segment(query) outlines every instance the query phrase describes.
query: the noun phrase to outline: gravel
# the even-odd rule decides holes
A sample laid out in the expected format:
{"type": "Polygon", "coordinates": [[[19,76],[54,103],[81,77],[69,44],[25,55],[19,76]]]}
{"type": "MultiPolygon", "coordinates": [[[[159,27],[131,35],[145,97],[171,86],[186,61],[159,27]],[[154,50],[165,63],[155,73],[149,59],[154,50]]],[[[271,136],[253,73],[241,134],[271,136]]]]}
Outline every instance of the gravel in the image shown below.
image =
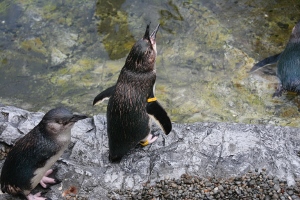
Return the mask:
{"type": "Polygon", "coordinates": [[[117,190],[108,193],[108,198],[113,199],[131,199],[135,200],[144,199],[154,200],[175,199],[201,199],[205,200],[218,199],[228,199],[261,200],[271,200],[275,199],[286,200],[300,200],[300,180],[296,180],[295,186],[288,186],[286,181],[277,178],[267,174],[266,170],[262,169],[259,173],[257,169],[255,172],[250,171],[246,174],[242,176],[225,179],[212,177],[208,178],[202,178],[186,174],[182,174],[180,179],[169,179],[157,181],[154,185],[144,184],[142,190],[117,190]]]}

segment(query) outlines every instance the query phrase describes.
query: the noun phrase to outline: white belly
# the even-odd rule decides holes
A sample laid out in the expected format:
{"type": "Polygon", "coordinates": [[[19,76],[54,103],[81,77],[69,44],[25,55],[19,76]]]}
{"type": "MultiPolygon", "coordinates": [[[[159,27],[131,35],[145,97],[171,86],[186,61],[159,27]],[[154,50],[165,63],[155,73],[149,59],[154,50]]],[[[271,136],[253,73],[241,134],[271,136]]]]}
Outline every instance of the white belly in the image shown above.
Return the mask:
{"type": "Polygon", "coordinates": [[[68,146],[70,142],[71,138],[71,133],[69,129],[68,131],[67,131],[56,138],[57,141],[56,142],[60,143],[62,145],[61,149],[57,154],[53,156],[49,159],[48,160],[43,167],[39,168],[34,172],[34,176],[31,181],[31,183],[32,189],[36,187],[39,183],[45,174],[51,167],[60,157],[68,146]]]}
{"type": "Polygon", "coordinates": [[[59,158],[63,153],[66,148],[65,148],[61,150],[57,153],[57,154],[51,157],[46,163],[44,167],[40,168],[39,168],[34,172],[34,176],[35,175],[31,181],[31,183],[32,189],[36,187],[39,183],[45,174],[51,167],[59,158]]]}

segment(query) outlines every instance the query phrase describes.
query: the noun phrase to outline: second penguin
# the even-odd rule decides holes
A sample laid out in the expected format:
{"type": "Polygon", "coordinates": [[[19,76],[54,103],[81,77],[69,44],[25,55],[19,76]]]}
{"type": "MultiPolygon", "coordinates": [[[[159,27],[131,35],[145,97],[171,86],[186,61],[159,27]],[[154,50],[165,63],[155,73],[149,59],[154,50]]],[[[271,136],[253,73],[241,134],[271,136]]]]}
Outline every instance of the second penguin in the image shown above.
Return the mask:
{"type": "Polygon", "coordinates": [[[156,77],[155,61],[157,52],[156,49],[156,34],[159,28],[159,24],[151,34],[149,31],[149,25],[147,25],[146,31],[143,37],[135,43],[130,52],[121,71],[116,84],[97,95],[93,101],[93,105],[101,102],[105,99],[109,98],[107,109],[107,128],[109,143],[109,159],[113,162],[118,162],[128,151],[136,146],[139,142],[144,146],[145,146],[155,141],[158,137],[151,134],[151,119],[157,122],[166,134],[169,134],[172,128],[172,124],[166,112],[157,101],[154,94],[156,77]]]}

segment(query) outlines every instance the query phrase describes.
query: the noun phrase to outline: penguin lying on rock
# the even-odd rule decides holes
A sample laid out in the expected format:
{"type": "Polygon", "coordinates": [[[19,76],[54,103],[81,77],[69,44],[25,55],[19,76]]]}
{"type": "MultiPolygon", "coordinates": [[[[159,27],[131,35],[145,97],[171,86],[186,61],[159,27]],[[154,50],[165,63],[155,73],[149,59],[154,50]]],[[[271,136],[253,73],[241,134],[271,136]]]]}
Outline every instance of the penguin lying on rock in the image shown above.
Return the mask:
{"type": "Polygon", "coordinates": [[[46,113],[39,124],[35,127],[27,134],[16,142],[15,145],[8,154],[1,171],[1,188],[2,192],[7,193],[32,200],[44,200],[40,193],[33,195],[29,192],[36,187],[40,183],[45,189],[48,184],[54,184],[58,182],[54,178],[46,177],[54,171],[50,167],[57,161],[69,144],[71,139],[71,129],[75,123],[79,120],[87,118],[87,116],[81,115],[75,115],[65,108],[55,108],[46,113]]]}
{"type": "Polygon", "coordinates": [[[295,92],[300,94],[300,20],[295,26],[292,31],[292,33],[284,51],[281,53],[267,58],[259,62],[253,66],[250,72],[252,72],[266,65],[272,64],[277,62],[277,76],[280,82],[276,91],[273,95],[273,97],[282,95],[282,92],[287,91],[295,92]]]}
{"type": "Polygon", "coordinates": [[[157,53],[156,48],[156,34],[159,28],[159,24],[151,34],[149,32],[149,25],[147,25],[146,31],[142,39],[138,40],[134,45],[131,50],[120,73],[119,77],[116,84],[97,95],[93,102],[93,106],[109,98],[107,109],[107,128],[109,143],[109,160],[112,162],[119,162],[126,153],[140,142],[143,147],[155,141],[158,137],[151,134],[151,119],[157,122],[166,134],[169,134],[172,128],[172,124],[166,112],[158,102],[154,95],[156,76],[155,62],[157,53]]]}

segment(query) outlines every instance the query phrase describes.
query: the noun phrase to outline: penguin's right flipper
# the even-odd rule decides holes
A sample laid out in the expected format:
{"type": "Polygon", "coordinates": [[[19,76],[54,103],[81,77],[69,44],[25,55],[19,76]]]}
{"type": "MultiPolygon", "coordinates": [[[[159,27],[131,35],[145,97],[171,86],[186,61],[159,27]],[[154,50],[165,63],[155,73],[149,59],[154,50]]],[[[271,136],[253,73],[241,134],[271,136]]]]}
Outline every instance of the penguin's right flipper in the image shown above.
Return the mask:
{"type": "Polygon", "coordinates": [[[277,54],[266,58],[261,61],[260,61],[253,66],[249,72],[250,73],[257,70],[258,69],[267,65],[273,64],[275,63],[279,60],[281,53],[279,54],[277,54]]]}
{"type": "Polygon", "coordinates": [[[167,113],[158,102],[159,101],[151,101],[153,102],[148,102],[146,108],[147,113],[152,116],[161,127],[167,136],[171,131],[172,129],[172,124],[170,119],[167,114],[167,113]]]}
{"type": "Polygon", "coordinates": [[[112,94],[114,93],[116,85],[115,87],[115,85],[113,86],[108,88],[99,94],[94,98],[93,105],[96,105],[107,99],[109,99],[112,94]]]}

